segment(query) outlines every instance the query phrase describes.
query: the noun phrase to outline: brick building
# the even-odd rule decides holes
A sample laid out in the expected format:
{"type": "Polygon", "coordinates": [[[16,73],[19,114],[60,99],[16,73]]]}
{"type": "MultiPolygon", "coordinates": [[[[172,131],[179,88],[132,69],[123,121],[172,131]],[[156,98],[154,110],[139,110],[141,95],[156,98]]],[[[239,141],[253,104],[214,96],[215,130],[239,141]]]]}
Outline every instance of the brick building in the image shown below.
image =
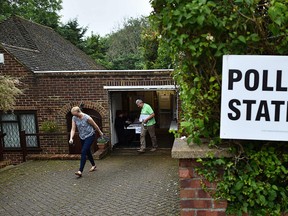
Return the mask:
{"type": "MultiPolygon", "coordinates": [[[[13,17],[0,24],[0,75],[7,75],[21,78],[25,91],[17,100],[14,112],[0,113],[0,132],[5,135],[0,144],[5,148],[2,154],[3,159],[9,159],[16,163],[20,162],[22,158],[20,142],[20,131],[25,129],[28,154],[78,154],[81,148],[78,140],[75,146],[68,146],[68,135],[71,125],[71,119],[70,108],[80,104],[85,112],[91,115],[103,130],[105,134],[111,136],[111,146],[118,142],[114,127],[115,114],[117,110],[122,110],[135,117],[139,112],[134,101],[138,98],[142,98],[153,106],[157,116],[159,140],[168,143],[165,139],[170,136],[168,132],[171,124],[177,117],[177,96],[174,83],[171,77],[171,70],[164,69],[160,70],[144,70],[114,71],[108,70],[98,65],[83,52],[67,41],[50,28],[28,21],[19,17],[13,17]],[[54,123],[57,127],[57,131],[53,133],[43,132],[43,124],[54,123]]],[[[173,141],[169,141],[168,147],[172,147],[173,141]]],[[[93,149],[97,150],[96,144],[93,149]]]]}

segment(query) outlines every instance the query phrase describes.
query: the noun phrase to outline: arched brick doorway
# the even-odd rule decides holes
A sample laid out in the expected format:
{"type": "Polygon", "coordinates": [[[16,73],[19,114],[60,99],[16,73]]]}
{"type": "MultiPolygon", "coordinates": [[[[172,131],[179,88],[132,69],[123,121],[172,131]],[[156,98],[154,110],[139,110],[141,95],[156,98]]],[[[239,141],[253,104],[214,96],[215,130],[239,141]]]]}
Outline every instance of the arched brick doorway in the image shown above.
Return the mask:
{"type": "MultiPolygon", "coordinates": [[[[102,131],[102,118],[101,116],[96,110],[88,108],[83,108],[82,111],[87,114],[91,116],[92,118],[100,128],[102,131]]],[[[72,154],[81,154],[81,145],[80,138],[79,138],[77,130],[76,129],[76,134],[74,138],[74,145],[69,145],[69,153],[72,154]]],[[[67,127],[67,132],[69,132],[71,131],[72,123],[72,116],[71,112],[68,112],[66,115],[67,127]]],[[[98,150],[96,141],[99,137],[99,133],[97,131],[96,133],[96,138],[93,144],[91,149],[93,153],[98,150]]],[[[69,137],[68,138],[69,140],[69,137]]]]}

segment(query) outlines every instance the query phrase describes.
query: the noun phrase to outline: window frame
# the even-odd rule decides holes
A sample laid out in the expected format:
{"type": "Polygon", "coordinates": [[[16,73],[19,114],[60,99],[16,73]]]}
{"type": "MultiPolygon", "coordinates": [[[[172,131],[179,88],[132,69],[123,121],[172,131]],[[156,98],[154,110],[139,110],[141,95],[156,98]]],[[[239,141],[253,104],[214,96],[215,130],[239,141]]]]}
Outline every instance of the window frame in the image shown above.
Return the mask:
{"type": "MultiPolygon", "coordinates": [[[[3,123],[17,123],[19,131],[19,138],[20,140],[21,124],[21,115],[30,114],[34,115],[35,121],[35,126],[36,132],[35,134],[36,138],[36,142],[37,146],[33,147],[29,146],[27,146],[27,150],[31,151],[40,149],[40,144],[39,137],[37,134],[39,133],[38,120],[37,115],[37,111],[35,110],[15,110],[14,112],[10,111],[6,113],[4,113],[2,110],[0,113],[0,128],[2,132],[3,130],[3,123]],[[16,116],[16,120],[6,120],[2,121],[2,115],[4,114],[15,114],[16,116]]],[[[6,147],[5,144],[4,139],[2,139],[0,144],[2,145],[4,150],[13,151],[17,151],[21,150],[21,142],[19,147],[6,147]]]]}

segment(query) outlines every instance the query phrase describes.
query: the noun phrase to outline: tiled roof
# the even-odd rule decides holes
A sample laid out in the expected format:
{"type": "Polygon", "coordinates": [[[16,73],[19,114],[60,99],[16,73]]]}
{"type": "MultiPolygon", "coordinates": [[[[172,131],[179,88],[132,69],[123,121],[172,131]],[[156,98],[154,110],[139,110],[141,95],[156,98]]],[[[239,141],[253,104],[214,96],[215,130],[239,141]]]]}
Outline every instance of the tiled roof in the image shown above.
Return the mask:
{"type": "Polygon", "coordinates": [[[84,70],[91,70],[106,69],[103,67],[96,64],[94,60],[87,55],[57,33],[52,29],[32,22],[16,16],[14,16],[0,23],[0,45],[16,58],[20,62],[32,71],[61,71],[84,70]]]}

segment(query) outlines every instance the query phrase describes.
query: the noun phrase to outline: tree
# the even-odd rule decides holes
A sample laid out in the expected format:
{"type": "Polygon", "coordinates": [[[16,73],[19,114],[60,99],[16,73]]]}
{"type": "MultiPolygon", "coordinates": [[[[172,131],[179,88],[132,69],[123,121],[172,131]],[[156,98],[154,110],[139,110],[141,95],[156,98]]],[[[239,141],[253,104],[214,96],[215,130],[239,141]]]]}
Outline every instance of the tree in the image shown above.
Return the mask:
{"type": "Polygon", "coordinates": [[[60,16],[58,13],[62,8],[61,3],[62,5],[62,0],[37,0],[39,1],[31,0],[0,0],[0,21],[5,19],[12,15],[17,15],[33,21],[40,24],[51,27],[51,28],[55,29],[58,27],[60,20],[60,16]]]}
{"type": "MultiPolygon", "coordinates": [[[[201,144],[201,137],[211,140],[210,145],[217,144],[220,149],[223,142],[219,137],[222,56],[228,54],[288,55],[288,33],[288,0],[171,0],[150,0],[154,10],[151,18],[158,29],[162,41],[171,47],[171,52],[175,65],[174,77],[179,87],[182,107],[182,119],[180,133],[185,133],[188,137],[188,144],[192,141],[201,144]]],[[[288,171],[287,167],[288,161],[288,155],[287,148],[281,143],[253,142],[235,142],[231,139],[229,143],[236,156],[228,159],[214,159],[203,161],[204,169],[198,171],[208,179],[218,182],[217,192],[213,194],[215,198],[228,200],[228,213],[242,215],[243,211],[252,215],[280,215],[288,210],[288,171]]]]}
{"type": "Polygon", "coordinates": [[[66,39],[83,51],[93,59],[94,59],[96,63],[101,65],[109,69],[112,65],[107,59],[107,54],[109,47],[107,40],[108,40],[107,37],[102,37],[98,35],[92,33],[91,36],[85,37],[85,33],[86,33],[88,28],[86,27],[81,27],[79,24],[77,19],[76,18],[74,19],[69,21],[65,24],[61,24],[57,29],[57,32],[61,35],[66,39]]]}
{"type": "Polygon", "coordinates": [[[169,55],[169,46],[158,40],[159,33],[151,27],[148,17],[143,17],[139,18],[135,18],[125,19],[121,27],[105,37],[101,38],[97,38],[92,35],[92,37],[85,40],[85,46],[87,47],[84,51],[99,63],[110,69],[120,69],[124,70],[131,69],[142,69],[169,68],[172,66],[171,59],[169,55]],[[91,50],[91,43],[94,43],[94,51],[91,50]],[[94,56],[90,54],[94,52],[94,56]],[[97,56],[101,60],[97,60],[97,56]]]}
{"type": "Polygon", "coordinates": [[[169,68],[173,68],[172,59],[170,56],[171,51],[170,50],[170,46],[162,41],[159,32],[153,28],[149,22],[149,24],[144,30],[143,28],[141,44],[144,66],[147,69],[169,68]]]}
{"type": "Polygon", "coordinates": [[[102,37],[99,35],[93,34],[92,32],[91,36],[89,36],[85,39],[83,43],[84,45],[84,52],[87,54],[97,62],[95,63],[97,63],[107,68],[111,68],[112,67],[111,63],[107,61],[107,56],[106,56],[109,46],[107,42],[107,38],[106,37],[102,37]]]}
{"type": "Polygon", "coordinates": [[[7,76],[0,75],[0,110],[6,111],[11,110],[12,111],[16,101],[16,97],[24,93],[20,90],[18,87],[20,86],[20,82],[18,79],[7,76]]]}
{"type": "Polygon", "coordinates": [[[8,17],[11,16],[12,12],[12,8],[10,2],[7,0],[4,0],[0,1],[0,21],[4,20],[8,17]]]}
{"type": "Polygon", "coordinates": [[[109,47],[107,52],[107,56],[108,60],[112,63],[112,69],[143,69],[143,62],[140,48],[141,44],[141,35],[142,31],[147,25],[147,18],[142,17],[137,19],[132,18],[124,20],[123,27],[113,32],[108,36],[107,40],[109,47]]]}
{"type": "Polygon", "coordinates": [[[162,42],[170,46],[171,48],[173,59],[176,64],[175,78],[181,85],[183,107],[185,115],[184,119],[188,120],[185,124],[185,129],[195,141],[199,141],[199,137],[213,138],[218,137],[219,127],[220,105],[220,90],[222,66],[222,56],[225,54],[268,54],[275,55],[287,53],[287,45],[288,41],[287,32],[288,21],[287,2],[283,0],[279,1],[257,0],[241,0],[233,1],[229,0],[219,1],[196,0],[192,1],[185,0],[180,2],[176,0],[167,1],[161,0],[151,1],[154,8],[154,14],[152,18],[158,27],[162,42]]]}
{"type": "Polygon", "coordinates": [[[86,27],[80,27],[80,26],[76,17],[75,19],[70,20],[65,24],[60,25],[57,29],[57,32],[61,35],[66,39],[68,40],[73,44],[82,50],[84,50],[84,46],[86,46],[83,44],[84,40],[85,33],[86,33],[88,28],[86,27]]]}

